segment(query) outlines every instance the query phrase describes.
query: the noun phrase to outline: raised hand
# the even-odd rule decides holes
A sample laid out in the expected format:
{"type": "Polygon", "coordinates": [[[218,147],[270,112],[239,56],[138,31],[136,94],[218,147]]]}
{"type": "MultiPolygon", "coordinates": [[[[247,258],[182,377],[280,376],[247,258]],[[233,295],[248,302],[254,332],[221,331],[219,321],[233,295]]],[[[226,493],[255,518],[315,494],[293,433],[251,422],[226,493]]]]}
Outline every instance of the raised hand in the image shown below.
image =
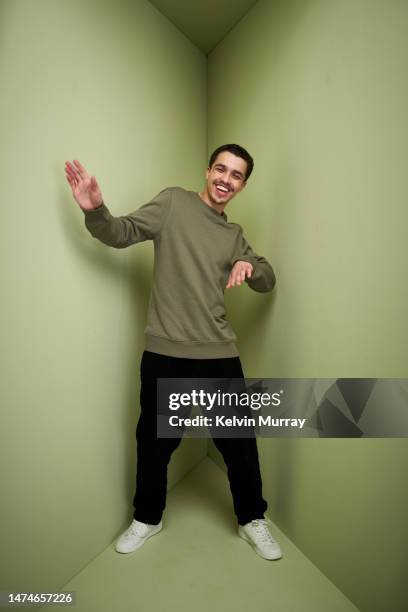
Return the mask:
{"type": "Polygon", "coordinates": [[[86,170],[78,160],[73,160],[73,164],[67,161],[65,164],[66,178],[71,187],[73,196],[80,207],[84,210],[92,210],[100,206],[103,202],[103,198],[97,182],[95,176],[90,176],[86,170]]]}
{"type": "Polygon", "coordinates": [[[230,288],[236,285],[240,285],[244,281],[246,277],[250,278],[253,270],[253,266],[249,263],[245,261],[240,260],[235,263],[230,273],[226,287],[226,288],[230,288]]]}

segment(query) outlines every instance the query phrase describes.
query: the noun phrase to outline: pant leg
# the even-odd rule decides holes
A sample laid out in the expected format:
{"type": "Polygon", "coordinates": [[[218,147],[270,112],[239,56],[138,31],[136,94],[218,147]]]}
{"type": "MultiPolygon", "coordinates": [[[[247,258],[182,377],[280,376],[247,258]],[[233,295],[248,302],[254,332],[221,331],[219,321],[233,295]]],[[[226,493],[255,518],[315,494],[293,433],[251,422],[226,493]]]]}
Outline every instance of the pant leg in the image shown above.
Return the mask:
{"type": "Polygon", "coordinates": [[[157,378],[188,377],[188,359],[172,357],[155,353],[148,351],[144,351],[140,367],[141,382],[140,399],[141,412],[136,429],[137,453],[136,489],[133,501],[135,519],[150,524],[156,524],[160,522],[166,504],[167,484],[167,468],[172,454],[181,442],[181,438],[157,438],[157,378]]]}
{"type": "MultiPolygon", "coordinates": [[[[227,468],[227,473],[233,500],[234,510],[239,524],[243,525],[257,518],[263,518],[267,507],[267,502],[262,496],[262,482],[260,470],[256,438],[222,438],[214,437],[213,442],[222,455],[227,468]]],[[[195,376],[205,378],[245,378],[239,356],[231,358],[200,360],[195,376]]]]}

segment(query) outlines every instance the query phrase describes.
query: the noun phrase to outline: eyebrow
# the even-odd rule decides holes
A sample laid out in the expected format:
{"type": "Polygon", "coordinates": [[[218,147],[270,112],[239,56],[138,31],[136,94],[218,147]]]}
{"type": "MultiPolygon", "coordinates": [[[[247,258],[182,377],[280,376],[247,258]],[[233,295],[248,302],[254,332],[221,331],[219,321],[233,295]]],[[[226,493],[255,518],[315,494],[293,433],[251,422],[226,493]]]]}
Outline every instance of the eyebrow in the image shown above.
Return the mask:
{"type": "MultiPolygon", "coordinates": [[[[226,168],[225,164],[220,163],[216,163],[215,166],[216,167],[226,168]]],[[[243,178],[244,176],[240,171],[236,170],[231,170],[235,173],[239,175],[243,178]]]]}

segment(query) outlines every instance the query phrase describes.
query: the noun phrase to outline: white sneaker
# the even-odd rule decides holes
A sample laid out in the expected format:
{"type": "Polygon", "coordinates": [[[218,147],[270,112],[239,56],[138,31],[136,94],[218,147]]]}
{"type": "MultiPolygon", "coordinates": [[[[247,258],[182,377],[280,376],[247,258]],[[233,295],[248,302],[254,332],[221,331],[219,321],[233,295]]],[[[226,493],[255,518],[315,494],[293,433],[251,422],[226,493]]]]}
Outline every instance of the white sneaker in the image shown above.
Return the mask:
{"type": "Polygon", "coordinates": [[[162,529],[162,521],[156,525],[147,524],[134,519],[129,527],[117,540],[115,548],[117,552],[124,553],[132,552],[142,546],[147,539],[158,532],[162,529]]]}
{"type": "Polygon", "coordinates": [[[250,544],[259,555],[265,559],[270,560],[278,559],[282,557],[282,552],[280,546],[272,536],[266,523],[271,522],[267,519],[256,519],[244,525],[239,525],[238,530],[239,536],[250,543],[250,544]]]}

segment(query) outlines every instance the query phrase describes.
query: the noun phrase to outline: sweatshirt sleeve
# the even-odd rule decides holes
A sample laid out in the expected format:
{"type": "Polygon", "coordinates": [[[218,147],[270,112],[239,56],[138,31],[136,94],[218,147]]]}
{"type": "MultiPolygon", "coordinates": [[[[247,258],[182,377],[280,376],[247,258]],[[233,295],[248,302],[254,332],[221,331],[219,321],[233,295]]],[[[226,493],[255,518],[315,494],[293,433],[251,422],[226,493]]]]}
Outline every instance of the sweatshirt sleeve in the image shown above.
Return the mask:
{"type": "Polygon", "coordinates": [[[112,216],[108,208],[104,203],[96,209],[86,211],[82,209],[84,213],[86,227],[92,236],[109,246],[116,248],[124,248],[136,243],[155,238],[160,234],[171,208],[171,189],[166,188],[150,201],[129,214],[120,216],[112,216]]]}
{"type": "Polygon", "coordinates": [[[272,291],[276,283],[276,279],[274,271],[272,267],[265,257],[256,254],[244,238],[242,228],[240,228],[237,244],[237,247],[232,262],[232,266],[238,261],[245,261],[250,263],[254,267],[250,278],[246,277],[245,281],[249,286],[252,289],[259,292],[267,292],[272,291]]]}

